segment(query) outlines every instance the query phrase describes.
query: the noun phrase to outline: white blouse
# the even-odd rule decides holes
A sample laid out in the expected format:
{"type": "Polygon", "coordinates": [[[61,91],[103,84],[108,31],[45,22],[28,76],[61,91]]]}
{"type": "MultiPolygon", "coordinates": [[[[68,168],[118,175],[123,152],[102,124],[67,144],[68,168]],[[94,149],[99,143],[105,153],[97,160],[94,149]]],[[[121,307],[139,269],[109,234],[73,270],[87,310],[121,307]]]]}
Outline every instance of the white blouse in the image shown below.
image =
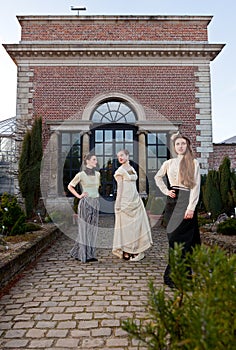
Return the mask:
{"type": "MultiPolygon", "coordinates": [[[[157,186],[165,195],[168,195],[168,189],[163,179],[167,175],[169,180],[170,186],[186,187],[180,182],[179,177],[179,170],[180,162],[183,156],[179,154],[177,157],[168,160],[164,162],[154,178],[157,186]]],[[[201,179],[200,178],[200,169],[198,161],[194,158],[195,169],[194,178],[195,182],[195,186],[190,190],[189,204],[188,205],[187,210],[191,210],[194,211],[199,200],[200,188],[201,179]]]]}

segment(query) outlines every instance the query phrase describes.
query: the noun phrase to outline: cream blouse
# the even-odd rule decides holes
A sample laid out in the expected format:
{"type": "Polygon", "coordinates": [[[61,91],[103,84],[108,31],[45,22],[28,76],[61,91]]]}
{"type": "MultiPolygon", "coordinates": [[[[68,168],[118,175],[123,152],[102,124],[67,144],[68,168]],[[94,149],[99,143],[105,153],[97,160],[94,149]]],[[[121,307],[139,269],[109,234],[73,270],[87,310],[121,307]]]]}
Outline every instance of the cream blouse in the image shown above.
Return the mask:
{"type": "MultiPolygon", "coordinates": [[[[175,186],[186,187],[180,182],[179,177],[179,170],[180,162],[183,156],[179,154],[177,157],[168,160],[164,162],[154,178],[156,183],[156,184],[165,195],[168,195],[168,189],[163,179],[164,176],[167,175],[169,180],[170,186],[175,186]]],[[[200,174],[200,169],[198,161],[194,158],[195,169],[194,178],[196,185],[190,190],[190,194],[189,203],[187,209],[194,211],[198,202],[199,198],[200,190],[200,181],[201,183],[200,174]]]]}
{"type": "Polygon", "coordinates": [[[99,194],[98,189],[100,185],[100,173],[96,171],[94,176],[89,176],[83,171],[78,173],[77,173],[73,179],[71,181],[69,185],[73,186],[74,187],[79,183],[81,184],[83,193],[84,192],[88,192],[88,196],[94,198],[100,197],[99,196],[99,194]]]}

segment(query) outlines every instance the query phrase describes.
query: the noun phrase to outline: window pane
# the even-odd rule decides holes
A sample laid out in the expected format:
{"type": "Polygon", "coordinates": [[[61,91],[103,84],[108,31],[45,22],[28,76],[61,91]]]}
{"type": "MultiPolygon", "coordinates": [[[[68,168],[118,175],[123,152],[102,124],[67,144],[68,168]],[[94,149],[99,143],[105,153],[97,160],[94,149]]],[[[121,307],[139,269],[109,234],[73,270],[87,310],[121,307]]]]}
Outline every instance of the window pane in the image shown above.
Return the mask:
{"type": "Polygon", "coordinates": [[[62,133],[62,144],[68,144],[66,145],[70,144],[70,134],[68,133],[62,133]]]}
{"type": "Polygon", "coordinates": [[[98,112],[99,110],[100,115],[103,114],[107,113],[108,109],[107,103],[104,103],[98,107],[97,110],[98,112]]]}
{"type": "Polygon", "coordinates": [[[70,146],[66,145],[62,145],[61,147],[61,151],[63,156],[67,156],[67,154],[68,154],[70,150],[70,146]]]}
{"type": "Polygon", "coordinates": [[[117,143],[115,146],[116,150],[115,148],[116,155],[120,150],[124,149],[124,147],[123,143],[117,143]]]}
{"type": "Polygon", "coordinates": [[[167,147],[165,146],[158,146],[158,157],[166,157],[167,155],[167,147]]]}
{"type": "Polygon", "coordinates": [[[103,165],[103,157],[101,157],[97,156],[97,162],[98,160],[97,167],[97,168],[101,168],[103,165]]]}
{"type": "Polygon", "coordinates": [[[76,133],[75,133],[73,134],[72,135],[72,144],[79,144],[80,142],[80,134],[76,133]]]}
{"type": "Polygon", "coordinates": [[[156,134],[150,133],[152,134],[148,134],[147,136],[147,140],[148,144],[156,144],[157,143],[156,134]]]}
{"type": "Polygon", "coordinates": [[[112,130],[105,130],[105,142],[112,142],[112,130]]]}
{"type": "Polygon", "coordinates": [[[135,114],[129,106],[119,101],[111,101],[100,104],[93,113],[92,118],[91,118],[93,122],[98,123],[108,123],[112,122],[119,123],[125,123],[127,122],[134,123],[136,120],[135,114]]]}
{"type": "Polygon", "coordinates": [[[103,144],[96,144],[95,147],[95,154],[98,155],[103,155],[103,144]]]}
{"type": "Polygon", "coordinates": [[[130,111],[130,107],[126,105],[123,103],[120,105],[119,111],[123,114],[128,114],[130,111]]]}
{"type": "Polygon", "coordinates": [[[112,111],[110,114],[111,116],[111,120],[114,121],[116,120],[117,112],[116,111],[112,111]]]}
{"type": "Polygon", "coordinates": [[[125,144],[125,148],[129,151],[130,156],[133,156],[133,144],[125,144]]]}
{"type": "Polygon", "coordinates": [[[167,142],[167,138],[165,133],[159,133],[158,136],[158,143],[161,144],[165,144],[166,146],[167,142]]]}
{"type": "Polygon", "coordinates": [[[95,130],[95,142],[103,142],[103,130],[95,130]]]}
{"type": "Polygon", "coordinates": [[[148,149],[148,156],[151,157],[156,157],[157,156],[156,153],[156,146],[155,145],[151,146],[149,144],[148,149]]]}
{"type": "Polygon", "coordinates": [[[97,123],[101,122],[102,116],[101,114],[96,111],[95,111],[93,115],[92,119],[94,123],[97,123]]]}
{"type": "Polygon", "coordinates": [[[106,143],[105,146],[105,150],[104,148],[105,155],[112,155],[113,151],[112,153],[112,143],[106,143]]]}
{"type": "Polygon", "coordinates": [[[121,113],[118,112],[116,115],[116,120],[115,121],[119,123],[123,123],[126,122],[126,118],[125,120],[124,117],[121,113]]]}
{"type": "Polygon", "coordinates": [[[125,140],[128,141],[133,142],[133,131],[131,130],[125,130],[125,140]]]}
{"type": "Polygon", "coordinates": [[[151,170],[156,170],[157,168],[156,161],[158,160],[155,158],[149,158],[148,161],[148,169],[151,170]]]}
{"type": "Polygon", "coordinates": [[[166,162],[167,158],[159,158],[158,161],[158,166],[157,170],[159,170],[161,166],[164,162],[165,160],[166,162]]]}
{"type": "Polygon", "coordinates": [[[108,108],[112,111],[117,111],[119,108],[120,102],[110,101],[112,102],[108,102],[108,108]]]}
{"type": "Polygon", "coordinates": [[[116,141],[119,141],[117,142],[122,141],[123,141],[123,130],[116,130],[116,134],[115,132],[116,138],[115,136],[116,141]]]}

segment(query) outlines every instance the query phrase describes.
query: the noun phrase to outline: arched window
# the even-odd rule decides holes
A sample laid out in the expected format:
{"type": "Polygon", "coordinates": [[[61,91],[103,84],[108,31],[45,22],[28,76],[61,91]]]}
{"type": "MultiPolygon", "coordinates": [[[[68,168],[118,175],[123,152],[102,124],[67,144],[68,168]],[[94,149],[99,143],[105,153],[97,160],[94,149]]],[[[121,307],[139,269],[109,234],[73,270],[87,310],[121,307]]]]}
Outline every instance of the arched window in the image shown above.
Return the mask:
{"type": "Polygon", "coordinates": [[[135,123],[136,119],[135,115],[132,109],[126,103],[119,101],[108,101],[104,102],[95,109],[93,113],[91,118],[94,123],[135,123]]]}

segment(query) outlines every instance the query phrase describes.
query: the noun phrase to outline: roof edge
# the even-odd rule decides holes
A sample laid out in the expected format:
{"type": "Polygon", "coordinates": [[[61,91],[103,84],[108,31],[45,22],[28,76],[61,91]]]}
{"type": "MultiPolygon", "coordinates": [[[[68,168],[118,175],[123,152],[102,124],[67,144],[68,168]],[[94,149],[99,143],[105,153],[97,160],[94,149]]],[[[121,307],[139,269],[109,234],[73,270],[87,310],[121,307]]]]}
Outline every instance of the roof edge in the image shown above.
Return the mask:
{"type": "Polygon", "coordinates": [[[17,15],[18,22],[25,21],[39,21],[59,20],[76,21],[80,20],[81,21],[95,21],[93,20],[102,21],[112,21],[110,20],[116,21],[120,20],[141,21],[153,20],[164,21],[205,21],[209,24],[212,19],[214,15],[87,15],[83,16],[79,15],[17,15]]]}

